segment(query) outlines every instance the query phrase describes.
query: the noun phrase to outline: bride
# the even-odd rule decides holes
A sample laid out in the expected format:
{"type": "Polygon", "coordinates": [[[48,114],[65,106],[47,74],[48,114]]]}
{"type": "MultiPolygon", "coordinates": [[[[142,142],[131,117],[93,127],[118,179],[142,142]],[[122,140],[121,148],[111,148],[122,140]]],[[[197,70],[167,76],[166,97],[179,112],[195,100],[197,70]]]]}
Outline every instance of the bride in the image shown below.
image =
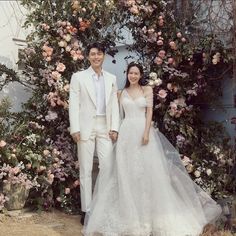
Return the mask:
{"type": "Polygon", "coordinates": [[[114,150],[114,156],[110,157],[115,159],[114,170],[110,178],[101,182],[98,177],[94,192],[94,197],[91,205],[90,212],[86,217],[86,223],[83,230],[84,235],[121,236],[196,236],[200,235],[205,225],[217,219],[221,212],[220,206],[206,193],[192,181],[181,162],[178,152],[162,134],[151,126],[152,117],[153,97],[152,88],[148,86],[141,86],[140,80],[143,75],[143,70],[140,64],[130,63],[127,69],[127,79],[125,87],[119,94],[120,108],[122,121],[116,146],[114,150]]]}

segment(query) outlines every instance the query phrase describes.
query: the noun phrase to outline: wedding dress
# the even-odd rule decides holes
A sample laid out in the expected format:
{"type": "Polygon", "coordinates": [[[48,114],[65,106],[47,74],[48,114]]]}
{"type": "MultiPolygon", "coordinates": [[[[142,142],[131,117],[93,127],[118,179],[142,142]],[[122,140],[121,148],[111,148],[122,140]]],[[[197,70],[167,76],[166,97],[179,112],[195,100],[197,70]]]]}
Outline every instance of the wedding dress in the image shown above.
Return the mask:
{"type": "Polygon", "coordinates": [[[114,152],[114,169],[110,178],[105,180],[99,176],[97,180],[90,212],[86,217],[87,222],[83,230],[83,234],[89,236],[156,236],[196,236],[200,235],[205,225],[216,220],[221,213],[221,207],[205,192],[191,180],[182,163],[177,151],[165,137],[164,135],[152,127],[150,132],[148,145],[140,145],[145,127],[145,113],[146,107],[152,107],[153,94],[144,94],[144,96],[133,99],[126,90],[123,90],[120,100],[121,112],[124,115],[119,132],[119,137],[114,152]]]}

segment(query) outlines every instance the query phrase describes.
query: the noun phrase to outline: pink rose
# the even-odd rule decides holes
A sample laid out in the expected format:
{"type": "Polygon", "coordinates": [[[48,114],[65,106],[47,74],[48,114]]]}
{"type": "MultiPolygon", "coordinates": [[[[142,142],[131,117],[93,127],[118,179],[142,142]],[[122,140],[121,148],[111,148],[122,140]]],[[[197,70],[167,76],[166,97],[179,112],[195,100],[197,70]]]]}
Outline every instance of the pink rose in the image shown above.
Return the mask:
{"type": "Polygon", "coordinates": [[[174,59],[172,58],[168,58],[168,64],[173,64],[174,63],[174,59]]]}
{"type": "Polygon", "coordinates": [[[158,56],[162,59],[164,59],[166,54],[167,53],[163,50],[161,50],[158,52],[158,56]]]}
{"type": "Polygon", "coordinates": [[[168,83],[167,85],[167,89],[171,91],[172,91],[173,88],[171,83],[168,83]]]}
{"type": "Polygon", "coordinates": [[[70,193],[70,188],[65,188],[65,193],[66,195],[70,193]]]}
{"type": "Polygon", "coordinates": [[[158,46],[162,46],[163,44],[163,40],[158,40],[157,43],[158,46]]]}
{"type": "Polygon", "coordinates": [[[58,63],[56,70],[59,72],[64,72],[66,68],[66,66],[62,63],[58,63]]]}
{"type": "Polygon", "coordinates": [[[161,19],[158,21],[159,26],[163,26],[164,25],[164,21],[165,20],[161,19]]]}
{"type": "Polygon", "coordinates": [[[52,58],[50,57],[46,57],[46,61],[48,61],[48,62],[52,60],[52,58]]]}
{"type": "Polygon", "coordinates": [[[60,202],[62,201],[61,197],[57,197],[56,199],[59,203],[60,202]]]}
{"type": "Polygon", "coordinates": [[[69,84],[66,84],[63,89],[65,90],[63,91],[69,92],[69,88],[70,88],[69,84]]]}
{"type": "Polygon", "coordinates": [[[176,50],[177,49],[176,44],[174,41],[170,41],[169,44],[169,46],[172,48],[170,49],[176,50]]]}
{"type": "Polygon", "coordinates": [[[163,61],[160,57],[156,57],[155,59],[155,63],[158,65],[160,65],[164,62],[163,61]]]}
{"type": "Polygon", "coordinates": [[[177,35],[178,38],[181,38],[182,36],[181,32],[178,32],[177,35]]]}
{"type": "Polygon", "coordinates": [[[134,14],[138,14],[139,12],[139,10],[137,6],[135,5],[134,5],[130,8],[130,12],[134,14]]]}
{"type": "Polygon", "coordinates": [[[26,165],[26,169],[31,169],[32,165],[31,163],[27,163],[26,165]]]}
{"type": "Polygon", "coordinates": [[[51,74],[53,79],[57,80],[61,78],[61,74],[57,71],[53,71],[52,74],[51,74]]]}
{"type": "Polygon", "coordinates": [[[163,89],[161,89],[160,91],[159,89],[158,96],[164,99],[164,97],[165,99],[167,95],[167,91],[163,89]]]}
{"type": "Polygon", "coordinates": [[[0,143],[0,148],[4,148],[2,147],[6,146],[7,143],[3,140],[1,140],[0,143]]]}
{"type": "Polygon", "coordinates": [[[184,37],[180,40],[183,42],[186,42],[186,39],[184,37]]]}

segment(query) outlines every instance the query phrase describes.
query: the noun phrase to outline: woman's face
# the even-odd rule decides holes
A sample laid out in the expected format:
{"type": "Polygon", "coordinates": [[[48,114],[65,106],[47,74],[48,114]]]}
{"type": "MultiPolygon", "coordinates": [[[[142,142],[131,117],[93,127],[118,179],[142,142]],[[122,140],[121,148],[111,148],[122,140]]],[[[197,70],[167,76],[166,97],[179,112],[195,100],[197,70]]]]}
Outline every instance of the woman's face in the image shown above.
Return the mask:
{"type": "Polygon", "coordinates": [[[130,83],[130,85],[133,85],[138,84],[138,83],[141,78],[141,74],[139,68],[135,66],[134,66],[130,68],[128,72],[128,80],[130,83]]]}

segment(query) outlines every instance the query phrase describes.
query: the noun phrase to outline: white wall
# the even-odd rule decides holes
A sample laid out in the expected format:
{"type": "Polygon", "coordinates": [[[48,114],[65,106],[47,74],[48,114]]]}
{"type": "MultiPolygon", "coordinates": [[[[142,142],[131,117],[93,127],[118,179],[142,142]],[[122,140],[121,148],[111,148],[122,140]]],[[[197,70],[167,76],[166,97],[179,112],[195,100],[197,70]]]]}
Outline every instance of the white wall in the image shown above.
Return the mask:
{"type": "MultiPolygon", "coordinates": [[[[1,1],[0,2],[0,63],[4,64],[8,67],[12,69],[17,70],[17,66],[16,64],[18,60],[18,49],[24,46],[24,43],[20,42],[13,41],[14,38],[20,39],[24,40],[29,33],[29,31],[22,28],[25,18],[25,14],[26,10],[20,5],[19,1],[1,1]]],[[[21,103],[26,101],[30,95],[25,91],[24,87],[17,83],[11,83],[3,89],[0,93],[0,99],[5,96],[9,96],[12,102],[14,112],[15,111],[20,111],[21,103]]]]}

